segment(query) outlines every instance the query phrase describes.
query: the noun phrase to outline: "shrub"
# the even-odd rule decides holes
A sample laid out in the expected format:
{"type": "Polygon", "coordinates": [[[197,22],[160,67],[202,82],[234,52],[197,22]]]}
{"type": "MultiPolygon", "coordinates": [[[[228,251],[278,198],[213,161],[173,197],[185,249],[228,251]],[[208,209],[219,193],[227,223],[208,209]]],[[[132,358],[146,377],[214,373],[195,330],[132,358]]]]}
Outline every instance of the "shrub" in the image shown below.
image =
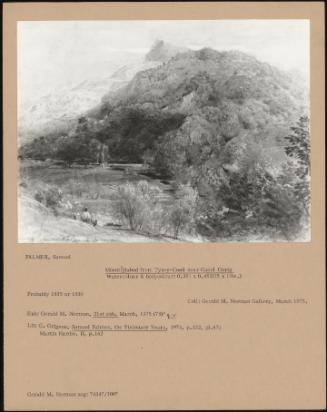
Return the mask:
{"type": "Polygon", "coordinates": [[[36,200],[41,203],[44,203],[44,198],[43,194],[40,190],[36,192],[34,196],[35,200],[36,200]]]}
{"type": "Polygon", "coordinates": [[[194,231],[196,211],[197,202],[198,198],[198,192],[189,185],[180,186],[176,193],[177,199],[172,207],[171,207],[169,215],[169,223],[175,238],[179,238],[178,237],[181,231],[186,231],[190,233],[194,231]]]}
{"type": "Polygon", "coordinates": [[[162,226],[161,220],[163,212],[158,202],[162,193],[161,189],[156,186],[148,184],[148,181],[140,181],[137,183],[126,183],[119,186],[118,187],[113,197],[112,207],[115,217],[123,223],[127,224],[130,229],[139,232],[146,232],[154,234],[159,234],[161,230],[162,226]]]}
{"type": "Polygon", "coordinates": [[[41,203],[48,207],[53,208],[60,206],[62,199],[62,194],[61,190],[56,187],[46,186],[46,187],[38,189],[34,195],[34,198],[41,203]]]}
{"type": "Polygon", "coordinates": [[[157,186],[151,185],[146,181],[141,181],[136,184],[128,182],[118,187],[114,196],[112,207],[115,217],[124,224],[127,224],[130,229],[139,232],[158,236],[170,233],[177,239],[182,231],[190,233],[194,232],[195,220],[195,213],[198,196],[197,192],[188,185],[180,185],[176,192],[176,199],[171,206],[166,206],[162,203],[163,191],[157,186]]]}
{"type": "Polygon", "coordinates": [[[180,232],[180,230],[183,228],[188,224],[190,218],[188,209],[185,208],[179,203],[172,207],[170,215],[170,221],[173,231],[173,236],[177,239],[180,232]]]}
{"type": "Polygon", "coordinates": [[[287,171],[285,167],[282,174],[275,176],[268,172],[250,153],[249,158],[239,162],[239,170],[229,174],[227,180],[223,181],[222,177],[211,183],[211,187],[215,188],[207,199],[200,202],[197,224],[199,233],[213,238],[218,237],[245,237],[253,235],[271,239],[279,240],[283,239],[288,240],[296,239],[303,226],[303,212],[304,208],[297,196],[296,187],[293,183],[291,169],[287,171]]]}
{"type": "Polygon", "coordinates": [[[19,185],[21,187],[25,189],[28,188],[28,185],[26,181],[22,181],[19,185]]]}
{"type": "Polygon", "coordinates": [[[55,207],[60,205],[62,198],[62,193],[60,189],[53,187],[54,188],[49,188],[45,193],[45,202],[47,207],[55,207]]]}

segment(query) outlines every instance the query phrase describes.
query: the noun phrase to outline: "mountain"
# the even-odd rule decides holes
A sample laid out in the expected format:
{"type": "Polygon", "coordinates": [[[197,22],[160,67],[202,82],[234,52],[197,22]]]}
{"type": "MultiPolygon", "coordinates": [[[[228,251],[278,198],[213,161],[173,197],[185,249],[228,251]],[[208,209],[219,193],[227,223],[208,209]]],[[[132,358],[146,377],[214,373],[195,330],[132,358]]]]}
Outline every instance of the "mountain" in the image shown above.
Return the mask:
{"type": "MultiPolygon", "coordinates": [[[[300,115],[307,112],[307,93],[304,87],[292,74],[282,71],[247,54],[236,51],[219,52],[208,48],[197,51],[188,51],[179,53],[159,66],[145,71],[138,72],[127,85],[108,95],[101,106],[90,115],[103,122],[102,131],[108,138],[108,143],[112,148],[112,155],[126,154],[126,160],[140,160],[145,149],[152,151],[159,140],[164,146],[171,139],[173,145],[184,145],[187,154],[191,145],[195,155],[189,154],[191,164],[202,149],[208,144],[208,140],[216,141],[216,146],[220,148],[220,160],[222,160],[224,151],[230,155],[232,144],[226,145],[231,139],[240,148],[247,142],[259,143],[272,158],[278,159],[280,155],[277,147],[282,145],[281,139],[288,133],[290,125],[294,125],[300,115]],[[175,136],[164,137],[165,133],[173,131],[175,136]]],[[[164,150],[163,158],[168,157],[164,150]]]]}
{"type": "Polygon", "coordinates": [[[181,51],[166,60],[168,47],[158,42],[148,54],[165,60],[145,68],[152,60],[145,60],[143,70],[132,69],[127,65],[111,75],[110,82],[122,79],[118,87],[114,88],[64,132],[49,133],[21,146],[19,152],[21,158],[38,160],[60,161],[64,165],[99,163],[142,163],[148,166],[143,169],[148,177],[170,181],[175,200],[172,217],[178,226],[184,217],[196,233],[216,239],[222,236],[232,238],[235,233],[247,237],[248,233],[267,239],[299,239],[303,230],[308,227],[309,172],[308,155],[310,149],[307,84],[295,73],[282,71],[247,54],[237,51],[217,51],[209,48],[181,51]],[[192,212],[183,206],[194,204],[192,212]]]}
{"type": "MultiPolygon", "coordinates": [[[[88,71],[84,80],[80,81],[75,84],[57,87],[40,97],[36,94],[27,98],[23,98],[23,93],[19,96],[18,107],[18,133],[19,141],[24,142],[29,141],[38,136],[53,133],[67,132],[75,122],[76,117],[100,103],[102,96],[112,89],[117,89],[121,86],[126,84],[126,78],[112,77],[112,73],[118,70],[117,63],[109,61],[103,67],[99,67],[98,70],[88,71]]],[[[142,64],[144,58],[131,54],[125,54],[122,56],[116,56],[118,61],[126,61],[129,66],[142,64]]]]}
{"type": "MultiPolygon", "coordinates": [[[[304,92],[293,76],[242,52],[233,51],[227,52],[219,52],[208,48],[197,51],[190,51],[177,54],[166,63],[156,68],[138,73],[126,86],[116,93],[112,94],[114,101],[132,100],[140,104],[151,101],[157,107],[173,108],[185,111],[193,98],[192,106],[196,106],[195,97],[201,98],[203,104],[209,106],[216,106],[217,102],[223,100],[240,104],[246,100],[259,101],[268,106],[274,102],[280,106],[285,105],[285,110],[289,110],[306,102],[304,92]]],[[[286,117],[284,109],[279,112],[286,117]]]]}
{"type": "Polygon", "coordinates": [[[25,100],[19,102],[18,123],[18,129],[19,141],[24,142],[29,141],[42,134],[65,133],[75,124],[76,118],[96,106],[100,104],[102,99],[106,100],[109,94],[124,86],[134,77],[136,73],[153,68],[159,65],[184,49],[176,47],[162,41],[156,41],[146,56],[126,55],[125,59],[127,63],[119,67],[110,74],[106,76],[99,76],[97,72],[88,75],[88,79],[71,86],[61,87],[39,98],[25,100]]]}
{"type": "Polygon", "coordinates": [[[48,134],[55,131],[67,131],[72,125],[75,117],[99,103],[100,97],[108,91],[112,87],[118,84],[109,77],[98,81],[92,80],[85,81],[73,86],[72,88],[64,87],[58,89],[35,100],[26,101],[19,106],[18,128],[20,137],[24,142],[42,134],[48,134]]]}
{"type": "Polygon", "coordinates": [[[159,61],[163,62],[167,61],[171,58],[180,53],[188,51],[188,49],[183,47],[178,47],[169,43],[165,42],[162,40],[157,40],[153,45],[149,52],[147,54],[145,58],[146,61],[159,61]]]}
{"type": "MultiPolygon", "coordinates": [[[[160,41],[155,44],[146,57],[145,65],[153,58],[163,58],[173,52],[173,57],[145,70],[128,71],[127,66],[112,75],[111,80],[123,77],[121,85],[103,97],[102,102],[87,113],[82,135],[78,129],[71,128],[69,132],[71,137],[70,150],[80,138],[98,141],[109,147],[110,158],[114,161],[138,162],[147,160],[158,173],[186,179],[208,180],[208,169],[218,179],[224,179],[226,175],[241,168],[246,164],[257,163],[274,173],[279,173],[285,160],[284,138],[302,114],[306,114],[308,97],[305,87],[292,73],[282,71],[247,54],[237,51],[218,51],[206,48],[197,51],[189,50],[176,52],[177,48],[173,48],[160,41]],[[130,81],[125,80],[136,72],[130,81]]],[[[48,140],[50,147],[56,144],[52,135],[48,140]]],[[[34,149],[29,148],[28,153],[32,153],[34,149]]]]}
{"type": "MultiPolygon", "coordinates": [[[[128,65],[125,65],[121,67],[111,75],[109,80],[106,85],[107,86],[106,90],[102,92],[101,97],[101,101],[106,101],[108,97],[112,93],[127,85],[128,83],[138,72],[147,70],[156,67],[162,63],[159,61],[145,61],[143,60],[140,62],[128,65]]],[[[94,106],[88,108],[93,108],[94,106]]],[[[97,95],[100,96],[100,94],[97,95]]]]}
{"type": "Polygon", "coordinates": [[[101,99],[113,91],[117,90],[127,84],[137,71],[154,67],[154,63],[145,63],[141,62],[133,65],[125,66],[121,69],[113,74],[104,78],[86,80],[70,87],[63,87],[58,89],[35,100],[26,101],[19,108],[19,119],[18,123],[20,136],[22,141],[28,141],[42,134],[46,134],[59,132],[64,133],[70,130],[73,124],[75,124],[76,118],[101,103],[101,99]]]}
{"type": "Polygon", "coordinates": [[[126,55],[126,64],[119,67],[110,74],[106,76],[99,76],[97,72],[90,75],[88,72],[88,79],[68,87],[60,87],[41,97],[25,99],[19,101],[18,110],[18,132],[19,142],[24,142],[29,141],[42,134],[65,133],[70,130],[76,122],[76,118],[96,106],[100,104],[102,99],[106,100],[112,91],[115,91],[124,86],[134,77],[137,72],[156,67],[177,53],[184,49],[176,47],[162,41],[155,42],[146,56],[136,56],[126,55]]]}

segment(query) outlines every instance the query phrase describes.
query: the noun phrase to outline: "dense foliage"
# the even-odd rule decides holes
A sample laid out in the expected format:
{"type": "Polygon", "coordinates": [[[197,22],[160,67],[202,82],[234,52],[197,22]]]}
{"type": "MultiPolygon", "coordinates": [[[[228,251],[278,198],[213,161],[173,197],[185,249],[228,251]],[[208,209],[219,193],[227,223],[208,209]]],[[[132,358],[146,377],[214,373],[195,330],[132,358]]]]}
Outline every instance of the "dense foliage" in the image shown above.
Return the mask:
{"type": "MultiPolygon", "coordinates": [[[[138,73],[127,86],[106,97],[101,105],[84,117],[79,119],[73,129],[65,135],[41,137],[22,147],[20,153],[21,157],[43,160],[50,158],[62,161],[69,165],[75,162],[145,162],[157,176],[169,178],[193,190],[195,194],[187,212],[185,203],[177,205],[172,216],[178,226],[192,226],[198,233],[212,238],[254,235],[279,239],[296,238],[308,220],[309,210],[309,141],[308,118],[302,114],[306,112],[306,92],[292,76],[241,52],[219,52],[209,49],[181,52],[158,67],[138,73]]],[[[140,188],[124,187],[120,194],[121,198],[131,195],[140,188]]],[[[130,229],[134,229],[140,224],[129,222],[130,229]]],[[[179,228],[174,234],[178,236],[179,228]]]]}

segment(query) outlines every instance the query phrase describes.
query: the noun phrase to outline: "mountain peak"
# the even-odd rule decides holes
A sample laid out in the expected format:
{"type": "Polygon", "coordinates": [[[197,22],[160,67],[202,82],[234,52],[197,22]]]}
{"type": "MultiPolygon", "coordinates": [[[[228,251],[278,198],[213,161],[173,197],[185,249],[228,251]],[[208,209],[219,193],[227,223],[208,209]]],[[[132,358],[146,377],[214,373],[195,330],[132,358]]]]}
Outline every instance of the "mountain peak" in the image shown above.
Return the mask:
{"type": "Polygon", "coordinates": [[[173,57],[177,54],[179,53],[188,51],[188,49],[184,47],[179,47],[159,39],[155,41],[150,50],[147,54],[145,58],[146,61],[158,61],[163,62],[168,60],[173,57]]]}

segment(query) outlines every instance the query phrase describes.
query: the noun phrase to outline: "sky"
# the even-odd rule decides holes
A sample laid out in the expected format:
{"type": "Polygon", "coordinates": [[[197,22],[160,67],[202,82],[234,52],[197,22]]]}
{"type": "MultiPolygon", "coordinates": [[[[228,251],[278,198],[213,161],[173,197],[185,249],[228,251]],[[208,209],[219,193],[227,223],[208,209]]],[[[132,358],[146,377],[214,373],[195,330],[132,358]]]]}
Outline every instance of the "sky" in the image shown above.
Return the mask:
{"type": "Polygon", "coordinates": [[[251,54],[261,60],[286,70],[296,69],[308,76],[309,70],[309,20],[213,20],[155,21],[30,21],[18,22],[18,91],[24,99],[39,97],[59,88],[72,86],[84,80],[108,76],[116,69],[137,59],[142,59],[156,40],[163,40],[176,45],[195,49],[210,47],[219,50],[240,50],[251,54]]]}

